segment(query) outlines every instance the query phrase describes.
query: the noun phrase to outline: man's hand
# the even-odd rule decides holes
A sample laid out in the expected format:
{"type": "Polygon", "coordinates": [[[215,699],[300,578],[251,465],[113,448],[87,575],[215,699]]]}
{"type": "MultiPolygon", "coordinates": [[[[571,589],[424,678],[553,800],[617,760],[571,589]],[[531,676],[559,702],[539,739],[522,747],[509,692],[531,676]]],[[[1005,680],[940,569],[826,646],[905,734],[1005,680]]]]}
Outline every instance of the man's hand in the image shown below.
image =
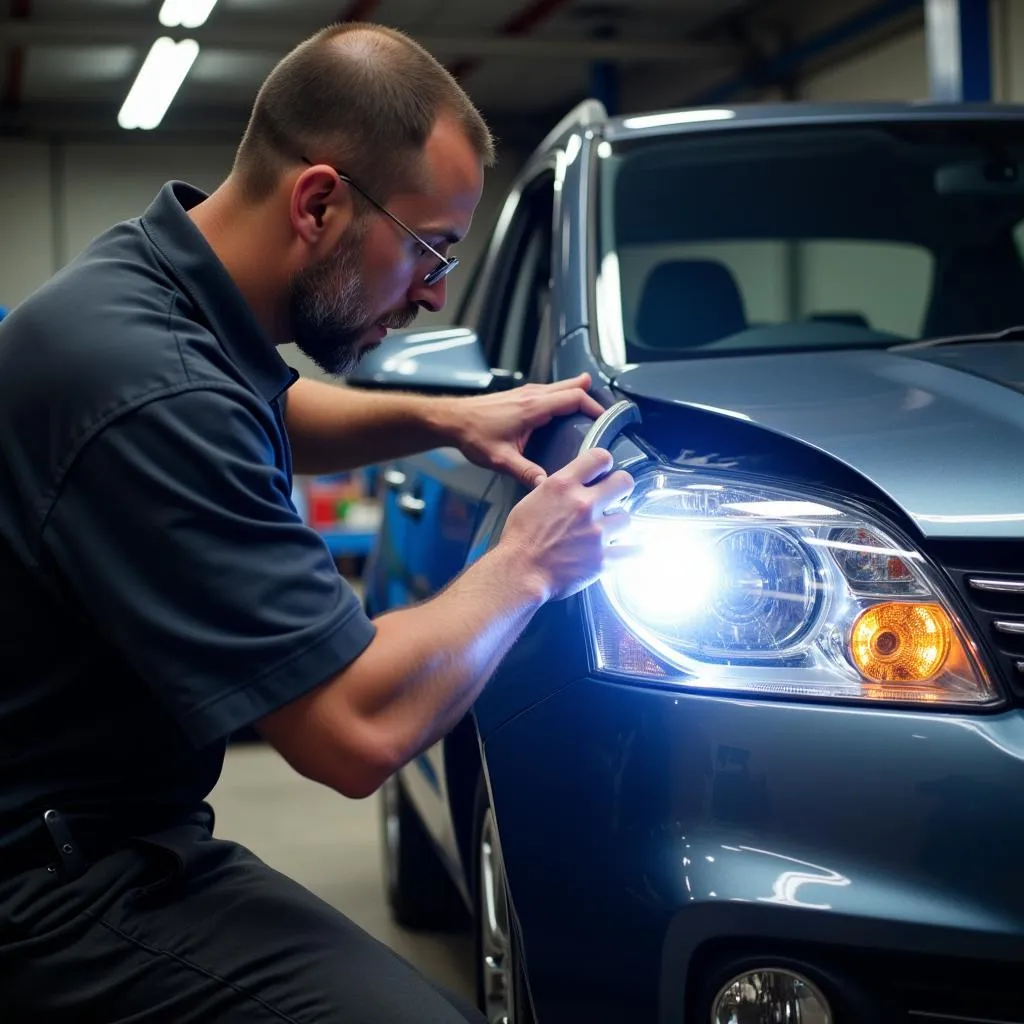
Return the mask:
{"type": "Polygon", "coordinates": [[[605,409],[587,393],[592,381],[588,373],[578,377],[548,385],[531,384],[498,394],[462,399],[455,402],[457,419],[452,428],[453,441],[466,457],[476,465],[510,474],[531,489],[547,476],[542,468],[526,459],[523,453],[532,433],[558,417],[581,413],[597,419],[605,409]]]}
{"type": "Polygon", "coordinates": [[[512,552],[512,563],[521,578],[540,580],[541,592],[547,600],[559,600],[572,595],[597,579],[608,563],[635,553],[630,545],[614,543],[621,539],[630,522],[628,513],[614,507],[632,493],[634,480],[626,471],[611,472],[614,458],[607,450],[597,449],[583,453],[541,483],[518,503],[509,515],[496,550],[512,552]]]}

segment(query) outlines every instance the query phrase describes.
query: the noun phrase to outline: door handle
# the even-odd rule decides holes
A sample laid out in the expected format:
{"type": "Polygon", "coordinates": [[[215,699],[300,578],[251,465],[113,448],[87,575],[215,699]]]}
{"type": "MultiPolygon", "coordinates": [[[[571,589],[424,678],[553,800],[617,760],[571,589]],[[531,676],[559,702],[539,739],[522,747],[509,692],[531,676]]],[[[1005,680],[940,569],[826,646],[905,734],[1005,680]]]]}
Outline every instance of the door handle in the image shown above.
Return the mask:
{"type": "Polygon", "coordinates": [[[418,518],[422,515],[426,507],[426,501],[413,495],[408,493],[400,494],[397,500],[397,505],[402,512],[413,517],[418,518]]]}
{"type": "Polygon", "coordinates": [[[382,477],[383,481],[387,487],[398,490],[405,484],[407,479],[406,474],[399,470],[393,468],[389,468],[383,471],[382,477]]]}

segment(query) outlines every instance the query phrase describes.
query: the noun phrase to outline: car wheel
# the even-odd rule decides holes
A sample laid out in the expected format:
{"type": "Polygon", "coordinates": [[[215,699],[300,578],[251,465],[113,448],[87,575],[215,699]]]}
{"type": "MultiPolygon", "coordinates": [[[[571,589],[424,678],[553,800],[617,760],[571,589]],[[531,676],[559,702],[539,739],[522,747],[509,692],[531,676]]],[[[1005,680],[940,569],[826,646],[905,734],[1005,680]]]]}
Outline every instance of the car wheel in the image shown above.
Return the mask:
{"type": "Polygon", "coordinates": [[[493,811],[490,806],[486,786],[481,778],[477,795],[474,833],[475,839],[474,887],[475,891],[476,975],[478,1005],[490,1024],[535,1024],[513,917],[511,913],[505,874],[493,811]]]}
{"type": "Polygon", "coordinates": [[[381,789],[383,866],[388,904],[394,921],[404,927],[417,930],[444,930],[464,926],[467,919],[466,907],[397,776],[391,776],[381,789]]]}

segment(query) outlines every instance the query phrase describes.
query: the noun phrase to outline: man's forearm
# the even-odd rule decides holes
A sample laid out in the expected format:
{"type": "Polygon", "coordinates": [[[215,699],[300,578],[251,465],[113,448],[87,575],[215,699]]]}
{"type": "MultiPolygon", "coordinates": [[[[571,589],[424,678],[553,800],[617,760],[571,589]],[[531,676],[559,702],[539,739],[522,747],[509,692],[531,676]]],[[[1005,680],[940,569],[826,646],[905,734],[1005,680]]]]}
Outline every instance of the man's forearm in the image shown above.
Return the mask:
{"type": "Polygon", "coordinates": [[[615,508],[633,490],[633,479],[624,472],[613,472],[612,455],[603,449],[585,452],[546,479],[518,502],[506,518],[499,543],[436,597],[417,606],[387,613],[376,619],[377,633],[364,651],[336,676],[263,718],[257,727],[299,772],[352,797],[369,795],[390,775],[447,733],[461,719],[537,610],[547,601],[564,599],[597,580],[613,558],[628,557],[630,550],[613,545],[629,524],[628,514],[615,508]]]}
{"type": "Polygon", "coordinates": [[[522,561],[498,548],[465,571],[459,579],[437,597],[420,605],[388,613],[375,620],[379,633],[367,651],[346,675],[350,676],[338,693],[355,715],[395,743],[395,760],[404,764],[448,733],[472,706],[482,688],[545,599],[544,585],[522,572],[522,561]],[[392,685],[380,685],[385,678],[393,681],[392,685]]]}
{"type": "Polygon", "coordinates": [[[369,465],[451,444],[451,433],[456,417],[454,399],[436,398],[406,394],[368,392],[354,388],[342,388],[302,378],[289,390],[286,408],[286,419],[296,474],[334,473],[369,465]]]}
{"type": "Polygon", "coordinates": [[[548,594],[543,582],[522,571],[524,557],[498,547],[464,572],[446,591],[422,605],[385,614],[376,620],[377,633],[367,649],[340,675],[261,720],[257,727],[298,772],[353,798],[372,794],[388,776],[444,736],[463,717],[494,670],[548,594]]]}

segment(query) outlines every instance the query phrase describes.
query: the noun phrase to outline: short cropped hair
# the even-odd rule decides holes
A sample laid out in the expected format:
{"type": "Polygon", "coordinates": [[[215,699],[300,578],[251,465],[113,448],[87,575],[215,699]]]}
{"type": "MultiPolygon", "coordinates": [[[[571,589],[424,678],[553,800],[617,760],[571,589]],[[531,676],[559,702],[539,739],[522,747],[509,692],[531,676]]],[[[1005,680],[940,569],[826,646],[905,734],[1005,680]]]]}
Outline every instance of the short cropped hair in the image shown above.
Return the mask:
{"type": "Polygon", "coordinates": [[[330,25],[301,43],[275,66],[258,92],[247,128],[236,153],[234,173],[246,197],[256,202],[272,193],[286,169],[302,159],[334,164],[381,200],[417,180],[426,141],[439,116],[449,116],[461,127],[485,167],[494,165],[495,143],[483,117],[451,74],[426,50],[403,33],[383,26],[355,22],[330,25]]]}

